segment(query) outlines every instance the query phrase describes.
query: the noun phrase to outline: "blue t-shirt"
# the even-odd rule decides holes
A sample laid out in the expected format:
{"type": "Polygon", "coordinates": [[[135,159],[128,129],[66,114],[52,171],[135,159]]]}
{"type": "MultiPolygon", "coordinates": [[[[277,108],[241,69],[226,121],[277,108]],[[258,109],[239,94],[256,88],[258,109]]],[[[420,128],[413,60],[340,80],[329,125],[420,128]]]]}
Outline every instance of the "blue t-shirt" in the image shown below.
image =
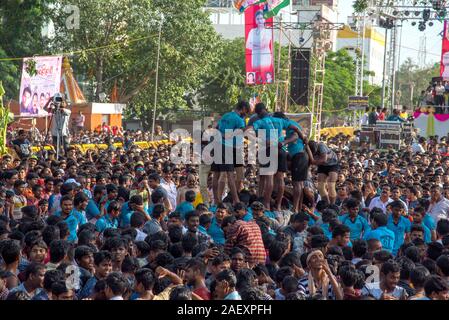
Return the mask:
{"type": "Polygon", "coordinates": [[[431,230],[431,231],[436,230],[436,223],[434,219],[430,214],[426,213],[423,218],[423,223],[427,228],[431,230]]]}
{"type": "MultiPolygon", "coordinates": [[[[74,210],[70,211],[72,212],[63,220],[67,223],[69,231],[69,236],[67,240],[70,242],[76,242],[78,238],[77,237],[77,232],[78,228],[81,224],[80,225],[80,221],[85,221],[87,220],[83,220],[83,217],[78,215],[74,214],[74,210]]],[[[53,214],[56,216],[61,217],[62,215],[62,211],[58,211],[53,214]]],[[[85,222],[82,224],[87,223],[85,222]]]]}
{"type": "Polygon", "coordinates": [[[246,222],[253,220],[252,209],[250,208],[247,209],[247,214],[241,219],[246,222]]]}
{"type": "Polygon", "coordinates": [[[420,224],[423,226],[424,230],[424,240],[427,245],[429,243],[432,242],[431,239],[431,232],[429,228],[425,225],[422,223],[420,224]]]}
{"type": "MultiPolygon", "coordinates": [[[[313,217],[309,215],[309,219],[308,224],[309,227],[313,226],[318,222],[316,221],[320,221],[321,220],[316,220],[312,218],[313,217]]],[[[319,218],[321,217],[321,213],[317,212],[319,211],[314,211],[314,215],[318,216],[319,218]]]]}
{"type": "Polygon", "coordinates": [[[122,206],[120,215],[119,216],[119,223],[120,227],[125,228],[131,227],[130,226],[130,220],[133,213],[133,211],[129,206],[129,202],[127,202],[122,206]]]}
{"type": "Polygon", "coordinates": [[[195,209],[191,202],[185,201],[184,201],[177,206],[175,211],[179,212],[180,213],[183,220],[185,219],[185,215],[189,212],[192,211],[196,210],[195,209]]]}
{"type": "Polygon", "coordinates": [[[95,226],[96,227],[96,231],[100,232],[100,233],[104,231],[105,229],[112,228],[116,229],[118,226],[118,220],[116,219],[112,219],[109,214],[106,214],[106,215],[98,219],[95,226]]]}
{"type": "Polygon", "coordinates": [[[218,129],[222,135],[222,143],[226,146],[230,147],[237,146],[241,146],[243,143],[243,137],[231,139],[226,139],[226,131],[228,130],[245,129],[245,122],[243,118],[238,114],[234,111],[224,114],[218,123],[218,129]]]}
{"type": "Polygon", "coordinates": [[[343,215],[338,217],[338,218],[342,223],[350,228],[350,239],[353,241],[357,239],[361,239],[362,238],[362,234],[365,234],[371,230],[367,220],[359,215],[357,215],[353,223],[348,213],[343,215]]]}
{"type": "Polygon", "coordinates": [[[78,211],[78,210],[74,208],[72,211],[72,213],[77,219],[79,223],[79,227],[80,226],[87,223],[86,213],[83,211],[78,211]]]}
{"type": "Polygon", "coordinates": [[[386,225],[370,231],[364,236],[364,240],[369,241],[367,240],[376,239],[380,241],[383,249],[392,252],[394,247],[395,239],[395,233],[387,228],[386,225]]]}
{"type": "MultiPolygon", "coordinates": [[[[304,151],[304,144],[302,139],[298,138],[295,142],[289,143],[287,148],[290,155],[293,156],[299,153],[304,151]]],[[[302,127],[295,121],[291,120],[290,119],[289,124],[294,126],[302,130],[302,127]]],[[[290,138],[294,133],[295,135],[295,130],[289,129],[287,131],[287,138],[290,138]]]]}
{"type": "Polygon", "coordinates": [[[393,254],[396,255],[399,249],[404,242],[405,234],[410,232],[411,224],[411,223],[408,219],[403,216],[400,216],[398,223],[399,224],[395,224],[393,220],[393,216],[389,215],[388,219],[387,228],[394,232],[395,236],[394,248],[393,249],[393,254]]]}
{"type": "Polygon", "coordinates": [[[276,118],[271,116],[267,116],[253,123],[253,127],[255,131],[259,134],[261,133],[260,130],[265,130],[266,137],[262,136],[262,140],[266,140],[268,142],[276,142],[284,140],[283,131],[287,129],[290,125],[289,120],[284,119],[280,118],[276,118]],[[271,130],[276,130],[277,137],[273,136],[271,130]]]}
{"type": "Polygon", "coordinates": [[[210,235],[214,242],[215,243],[223,245],[225,244],[225,239],[224,232],[220,226],[218,224],[215,218],[213,218],[210,226],[207,232],[210,235]]]}
{"type": "Polygon", "coordinates": [[[99,208],[93,199],[89,199],[88,204],[86,208],[86,216],[88,220],[90,220],[100,215],[100,211],[99,208]]]}
{"type": "Polygon", "coordinates": [[[321,227],[323,231],[325,236],[330,240],[332,239],[332,233],[329,229],[329,225],[328,223],[324,223],[319,227],[321,227]]]}

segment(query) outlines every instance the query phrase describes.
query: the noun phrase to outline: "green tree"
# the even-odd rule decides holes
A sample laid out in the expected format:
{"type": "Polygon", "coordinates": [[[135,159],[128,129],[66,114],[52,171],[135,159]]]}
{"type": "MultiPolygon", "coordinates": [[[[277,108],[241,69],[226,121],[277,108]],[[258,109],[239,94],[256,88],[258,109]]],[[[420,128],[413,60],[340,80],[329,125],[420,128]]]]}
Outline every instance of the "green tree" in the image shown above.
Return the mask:
{"type": "Polygon", "coordinates": [[[187,93],[193,91],[200,86],[204,75],[211,72],[211,66],[218,61],[219,55],[215,47],[219,41],[219,37],[214,30],[207,13],[203,12],[204,0],[187,0],[174,2],[161,0],[61,0],[59,5],[74,5],[80,8],[81,29],[66,29],[67,14],[58,7],[49,13],[55,26],[54,52],[85,50],[74,57],[74,65],[75,73],[84,73],[95,88],[95,96],[97,100],[101,92],[109,93],[116,80],[119,88],[119,100],[132,106],[130,113],[141,118],[148,127],[151,122],[154,96],[158,38],[162,12],[164,16],[162,27],[158,106],[159,111],[187,108],[187,103],[183,96],[187,93]]]}
{"type": "Polygon", "coordinates": [[[439,77],[440,64],[438,63],[424,68],[420,68],[413,62],[411,58],[407,58],[400,66],[396,76],[397,77],[398,89],[400,92],[400,97],[399,104],[407,106],[411,105],[416,106],[418,100],[422,90],[426,90],[432,77],[439,77]]]}
{"type": "MultiPolygon", "coordinates": [[[[48,21],[46,13],[46,8],[56,1],[53,0],[1,0],[0,5],[0,59],[11,58],[19,58],[45,54],[47,46],[47,42],[42,36],[42,29],[48,21]]],[[[0,60],[0,78],[3,82],[6,92],[6,99],[17,99],[19,95],[19,88],[21,73],[22,60],[18,59],[16,60],[0,60]]]]}

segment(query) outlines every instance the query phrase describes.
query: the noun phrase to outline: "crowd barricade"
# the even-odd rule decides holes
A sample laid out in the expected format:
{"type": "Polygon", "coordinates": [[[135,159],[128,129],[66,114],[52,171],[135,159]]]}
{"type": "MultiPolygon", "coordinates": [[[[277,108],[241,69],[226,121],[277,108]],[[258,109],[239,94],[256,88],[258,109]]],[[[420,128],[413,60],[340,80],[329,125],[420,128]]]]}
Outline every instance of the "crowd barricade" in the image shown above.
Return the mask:
{"type": "Polygon", "coordinates": [[[331,127],[327,128],[322,128],[321,130],[321,134],[322,136],[326,136],[330,138],[332,138],[336,136],[341,133],[348,136],[353,136],[355,131],[354,127],[331,127]]]}

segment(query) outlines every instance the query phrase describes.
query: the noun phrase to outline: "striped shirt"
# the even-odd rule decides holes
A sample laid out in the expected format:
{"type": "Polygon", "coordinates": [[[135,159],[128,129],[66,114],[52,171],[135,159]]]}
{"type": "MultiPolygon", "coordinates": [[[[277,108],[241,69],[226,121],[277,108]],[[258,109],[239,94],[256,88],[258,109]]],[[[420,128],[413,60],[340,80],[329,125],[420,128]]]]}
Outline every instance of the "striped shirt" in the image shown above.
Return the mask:
{"type": "MultiPolygon", "coordinates": [[[[310,297],[310,294],[308,281],[308,279],[309,281],[307,273],[303,278],[300,279],[298,283],[298,287],[299,291],[306,295],[308,297],[310,297]]],[[[325,297],[329,300],[335,300],[335,295],[334,295],[331,283],[329,282],[327,297],[325,297]]],[[[317,288],[319,287],[315,281],[315,286],[317,289],[315,295],[318,294],[324,296],[323,292],[322,292],[321,288],[317,288]]]]}
{"type": "Polygon", "coordinates": [[[234,247],[237,247],[243,250],[246,256],[247,261],[250,265],[265,264],[266,260],[266,252],[264,246],[260,229],[256,222],[252,220],[247,222],[239,220],[230,226],[226,236],[225,251],[229,254],[234,247]]]}

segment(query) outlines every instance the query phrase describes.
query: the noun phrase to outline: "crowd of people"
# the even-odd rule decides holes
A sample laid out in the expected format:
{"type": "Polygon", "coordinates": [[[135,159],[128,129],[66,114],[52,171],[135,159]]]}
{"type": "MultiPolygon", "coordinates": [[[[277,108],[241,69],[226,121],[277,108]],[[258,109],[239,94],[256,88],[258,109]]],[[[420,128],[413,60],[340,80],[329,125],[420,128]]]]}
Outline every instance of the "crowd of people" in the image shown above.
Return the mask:
{"type": "Polygon", "coordinates": [[[262,102],[253,109],[245,102],[240,102],[233,111],[225,114],[212,126],[223,132],[240,129],[257,135],[268,129],[278,131],[278,137],[266,137],[266,151],[276,155],[276,170],[263,172],[264,163],[248,164],[243,140],[222,138],[223,154],[233,154],[231,163],[214,160],[213,165],[175,164],[170,157],[171,146],[167,144],[143,150],[132,142],[150,139],[146,132],[126,132],[116,135],[106,132],[88,133],[78,130],[71,142],[105,143],[110,147],[105,150],[89,150],[84,154],[74,147],[68,147],[57,160],[54,150],[42,150],[33,155],[27,130],[12,131],[9,142],[16,155],[3,155],[0,165],[0,300],[353,300],[449,300],[449,156],[445,139],[421,137],[400,150],[372,150],[350,147],[348,137],[339,135],[326,141],[309,141],[302,127],[281,113],[270,114],[262,102]],[[123,147],[114,147],[112,142],[123,142],[123,147]]]}
{"type": "Polygon", "coordinates": [[[421,95],[419,103],[419,106],[435,106],[440,108],[435,109],[437,113],[449,113],[449,81],[437,81],[432,83],[428,86],[426,90],[421,91],[421,95]]]}

